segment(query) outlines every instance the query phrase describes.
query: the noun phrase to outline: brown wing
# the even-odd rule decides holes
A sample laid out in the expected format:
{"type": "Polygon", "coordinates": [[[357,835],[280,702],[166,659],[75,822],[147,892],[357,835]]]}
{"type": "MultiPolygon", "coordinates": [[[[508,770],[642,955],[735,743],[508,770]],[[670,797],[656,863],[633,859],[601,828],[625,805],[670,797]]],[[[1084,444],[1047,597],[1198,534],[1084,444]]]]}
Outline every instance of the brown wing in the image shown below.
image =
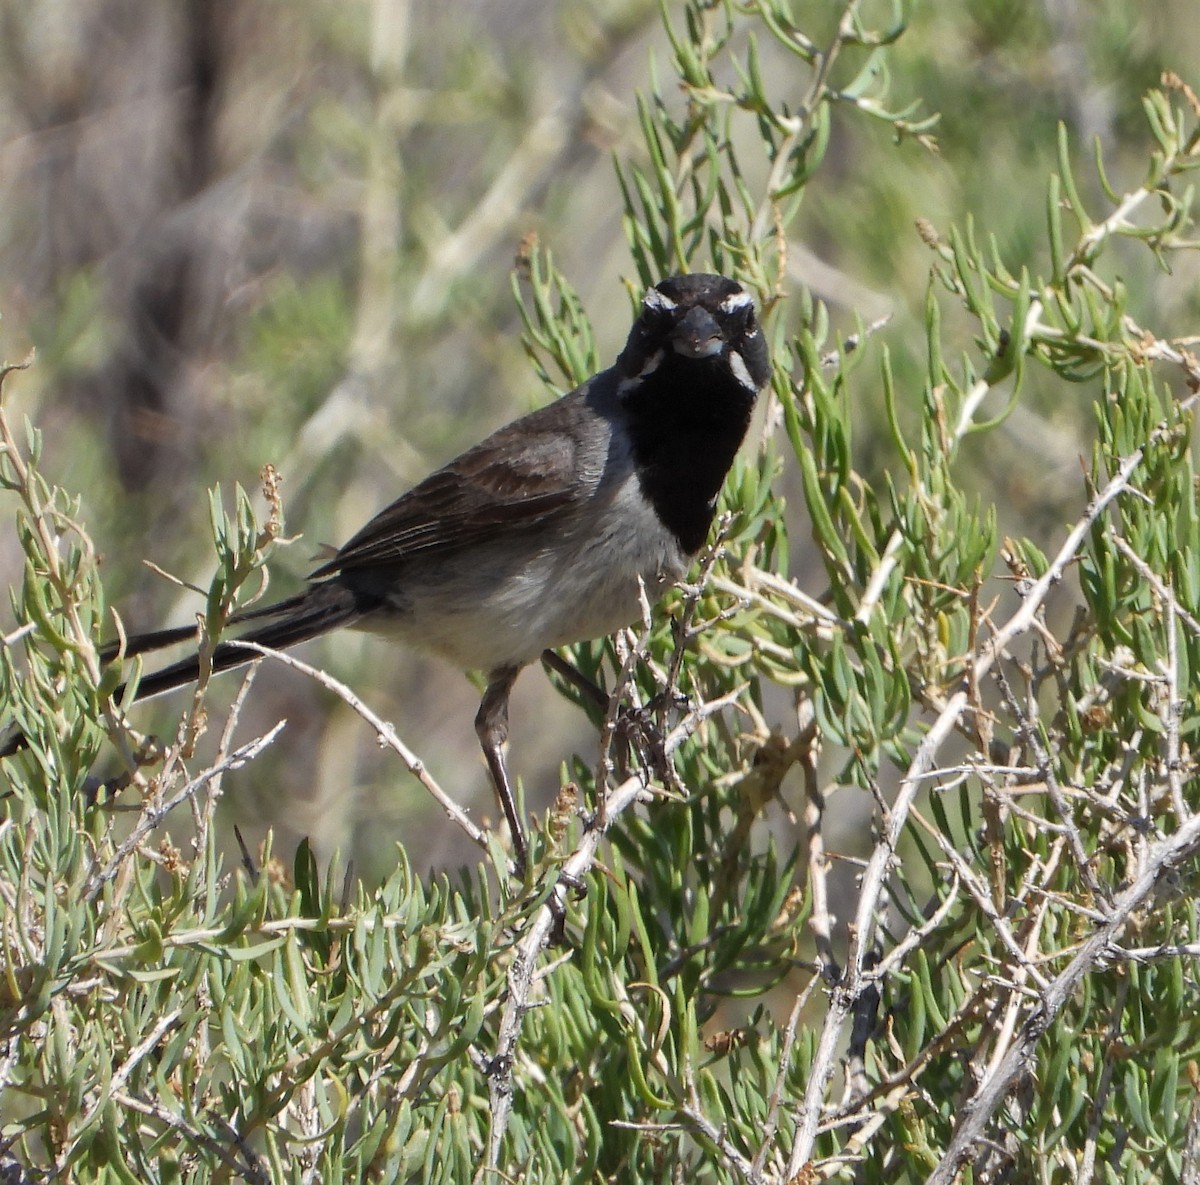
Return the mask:
{"type": "Polygon", "coordinates": [[[424,480],[378,514],[310,577],[317,580],[340,571],[398,564],[411,557],[436,550],[449,554],[512,529],[523,529],[542,523],[582,497],[577,478],[577,441],[573,421],[584,408],[581,401],[569,396],[504,428],[424,480]]]}

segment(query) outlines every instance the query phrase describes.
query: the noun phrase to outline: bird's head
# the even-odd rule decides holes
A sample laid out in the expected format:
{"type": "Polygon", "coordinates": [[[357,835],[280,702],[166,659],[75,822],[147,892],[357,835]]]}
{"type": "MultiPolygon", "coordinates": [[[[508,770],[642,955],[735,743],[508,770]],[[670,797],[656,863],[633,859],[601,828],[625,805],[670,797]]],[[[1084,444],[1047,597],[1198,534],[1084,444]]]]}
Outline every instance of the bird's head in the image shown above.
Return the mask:
{"type": "Polygon", "coordinates": [[[752,297],[739,283],[723,276],[700,273],[667,277],[646,292],[642,308],[616,365],[625,383],[634,384],[654,373],[665,361],[715,364],[721,359],[735,381],[752,396],[767,383],[770,373],[769,356],[752,297]]]}

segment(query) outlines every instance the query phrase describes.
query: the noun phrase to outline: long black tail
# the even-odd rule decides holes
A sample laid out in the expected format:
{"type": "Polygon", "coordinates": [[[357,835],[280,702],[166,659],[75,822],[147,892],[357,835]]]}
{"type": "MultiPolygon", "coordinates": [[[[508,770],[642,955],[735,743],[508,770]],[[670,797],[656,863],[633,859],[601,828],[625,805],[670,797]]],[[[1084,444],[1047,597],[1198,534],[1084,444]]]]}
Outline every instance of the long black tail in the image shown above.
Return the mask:
{"type": "MultiPolygon", "coordinates": [[[[247,631],[236,639],[275,649],[285,649],[351,623],[363,614],[354,594],[339,585],[327,583],[315,585],[294,597],[232,618],[230,625],[239,625],[248,620],[267,619],[267,623],[247,631]]],[[[201,673],[197,654],[141,677],[137,687],[137,700],[141,701],[196,681],[201,673]]],[[[170,629],[136,636],[127,640],[124,653],[129,657],[164,648],[195,635],[195,627],[170,629]]],[[[254,652],[229,642],[220,642],[211,654],[213,674],[242,666],[261,657],[254,652]]],[[[124,690],[123,684],[114,694],[118,698],[124,690]]]]}
{"type": "MultiPolygon", "coordinates": [[[[356,621],[368,611],[356,595],[335,581],[313,585],[300,594],[272,605],[246,612],[231,619],[230,624],[236,626],[249,621],[266,621],[239,636],[238,641],[246,641],[274,649],[285,649],[356,621]]],[[[140,701],[195,682],[200,674],[199,654],[194,655],[143,676],[138,684],[136,699],[140,701]]],[[[126,640],[122,655],[128,658],[194,639],[197,629],[191,625],[132,636],[126,640]]],[[[223,641],[212,651],[212,672],[217,673],[248,664],[260,657],[255,652],[223,641]]],[[[25,736],[17,732],[0,739],[0,758],[25,748],[25,736]]],[[[119,646],[112,644],[101,649],[101,660],[109,662],[118,656],[119,646]]],[[[114,693],[114,699],[123,695],[126,685],[122,684],[114,693]]]]}

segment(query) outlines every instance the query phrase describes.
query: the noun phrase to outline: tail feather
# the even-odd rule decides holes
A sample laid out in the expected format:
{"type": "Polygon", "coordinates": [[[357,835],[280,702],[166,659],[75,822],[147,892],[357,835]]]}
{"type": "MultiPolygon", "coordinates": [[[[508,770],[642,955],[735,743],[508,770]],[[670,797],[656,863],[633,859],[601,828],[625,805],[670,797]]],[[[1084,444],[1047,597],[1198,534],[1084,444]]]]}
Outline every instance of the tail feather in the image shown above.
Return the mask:
{"type": "MultiPolygon", "coordinates": [[[[355,621],[369,612],[371,607],[347,588],[332,582],[312,586],[300,594],[272,605],[242,613],[230,619],[231,626],[267,618],[274,620],[249,630],[238,639],[274,649],[285,649],[355,621]]],[[[130,658],[195,638],[196,628],[190,625],[128,637],[122,647],[113,643],[101,650],[102,662],[110,662],[119,655],[130,658]]],[[[192,656],[145,675],[138,683],[136,699],[142,701],[196,681],[200,673],[199,655],[192,656]]],[[[248,664],[259,657],[256,653],[223,641],[212,652],[212,672],[217,673],[248,664]]],[[[25,736],[15,729],[0,737],[0,759],[25,748],[25,736]]],[[[122,696],[128,684],[123,684],[113,693],[116,700],[122,696]]]]}
{"type": "MultiPolygon", "coordinates": [[[[359,602],[349,590],[335,585],[316,585],[291,599],[231,619],[231,625],[262,617],[277,617],[274,621],[247,631],[236,640],[255,643],[273,649],[286,649],[350,623],[364,614],[359,602]]],[[[143,676],[137,686],[137,701],[148,699],[196,681],[200,674],[200,662],[197,654],[143,676]]],[[[214,674],[246,665],[260,656],[231,642],[220,642],[211,654],[211,669],[214,674]]],[[[129,639],[125,652],[128,656],[161,648],[188,636],[186,631],[166,630],[129,639]]],[[[124,691],[124,683],[113,695],[118,699],[124,691]]]]}
{"type": "MultiPolygon", "coordinates": [[[[102,663],[107,664],[120,657],[129,658],[166,648],[184,642],[195,639],[198,628],[194,625],[176,627],[134,635],[120,641],[113,641],[100,648],[99,655],[102,663]]],[[[320,586],[264,607],[248,610],[231,617],[226,625],[236,626],[248,621],[265,617],[275,618],[298,609],[318,591],[324,591],[324,586],[320,586]]]]}

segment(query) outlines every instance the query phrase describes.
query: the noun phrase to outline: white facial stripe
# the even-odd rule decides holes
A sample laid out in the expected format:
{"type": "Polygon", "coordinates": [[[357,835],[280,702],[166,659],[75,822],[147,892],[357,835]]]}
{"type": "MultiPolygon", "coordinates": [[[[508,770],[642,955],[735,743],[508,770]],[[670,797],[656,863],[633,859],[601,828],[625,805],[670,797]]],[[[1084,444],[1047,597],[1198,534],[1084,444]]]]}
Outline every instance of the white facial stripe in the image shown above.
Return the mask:
{"type": "Polygon", "coordinates": [[[729,314],[742,309],[752,304],[753,299],[750,293],[744,291],[740,291],[730,295],[723,300],[719,306],[722,311],[729,314]]]}
{"type": "Polygon", "coordinates": [[[661,349],[654,352],[646,361],[637,377],[643,378],[651,374],[657,369],[663,358],[663,352],[661,349]]]}
{"type": "Polygon", "coordinates": [[[646,308],[661,312],[670,312],[676,310],[677,304],[656,288],[649,288],[646,293],[643,302],[646,308]]]}
{"type": "Polygon", "coordinates": [[[661,348],[648,357],[642,368],[636,376],[623,378],[618,385],[618,396],[622,396],[639,386],[642,380],[654,372],[662,361],[664,354],[661,348]]]}
{"type": "Polygon", "coordinates": [[[736,350],[729,349],[727,356],[731,372],[741,385],[751,392],[756,392],[757,388],[740,353],[736,350]]]}

